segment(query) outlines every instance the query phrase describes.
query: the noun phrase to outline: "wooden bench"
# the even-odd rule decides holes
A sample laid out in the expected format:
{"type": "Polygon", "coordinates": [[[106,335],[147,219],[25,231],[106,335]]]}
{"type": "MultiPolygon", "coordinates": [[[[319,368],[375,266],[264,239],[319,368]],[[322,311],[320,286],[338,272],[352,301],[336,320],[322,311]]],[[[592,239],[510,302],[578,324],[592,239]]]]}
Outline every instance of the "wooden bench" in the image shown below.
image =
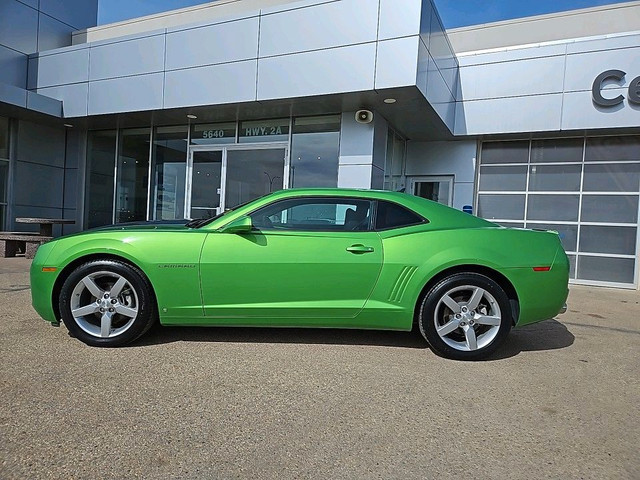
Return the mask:
{"type": "Polygon", "coordinates": [[[0,258],[15,257],[18,252],[24,252],[25,258],[33,259],[39,246],[53,238],[50,236],[44,236],[37,233],[21,232],[0,232],[0,258]]]}

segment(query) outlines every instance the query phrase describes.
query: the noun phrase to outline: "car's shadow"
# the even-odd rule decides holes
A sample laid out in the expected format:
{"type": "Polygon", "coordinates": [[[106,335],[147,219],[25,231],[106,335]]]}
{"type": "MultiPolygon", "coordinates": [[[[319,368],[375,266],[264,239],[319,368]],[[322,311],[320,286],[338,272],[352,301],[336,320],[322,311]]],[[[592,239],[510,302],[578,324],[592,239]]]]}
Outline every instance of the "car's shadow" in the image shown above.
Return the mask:
{"type": "MultiPolygon", "coordinates": [[[[243,343],[270,343],[311,344],[377,346],[422,349],[428,349],[428,345],[417,331],[405,332],[360,330],[323,329],[277,328],[215,327],[162,327],[156,326],[141,339],[130,346],[132,347],[149,346],[177,342],[220,342],[243,343]]],[[[489,357],[489,361],[513,357],[523,352],[552,350],[570,347],[576,339],[564,324],[552,319],[513,330],[498,351],[489,357]]]]}
{"type": "Polygon", "coordinates": [[[575,341],[575,337],[564,324],[554,319],[544,321],[518,328],[512,329],[507,339],[499,349],[487,359],[487,361],[504,359],[516,356],[522,352],[543,351],[553,350],[566,348],[572,345],[575,341]]]}

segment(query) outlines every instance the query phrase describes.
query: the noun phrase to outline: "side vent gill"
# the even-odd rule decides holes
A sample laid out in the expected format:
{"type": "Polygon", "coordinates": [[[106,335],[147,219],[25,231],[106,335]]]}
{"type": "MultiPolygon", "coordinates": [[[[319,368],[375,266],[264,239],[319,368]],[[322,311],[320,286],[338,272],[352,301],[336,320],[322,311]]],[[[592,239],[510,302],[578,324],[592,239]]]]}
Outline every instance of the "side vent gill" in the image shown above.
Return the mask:
{"type": "Polygon", "coordinates": [[[412,277],[417,270],[417,266],[405,266],[401,271],[399,275],[394,284],[388,299],[392,303],[399,303],[401,300],[407,286],[412,277]]]}

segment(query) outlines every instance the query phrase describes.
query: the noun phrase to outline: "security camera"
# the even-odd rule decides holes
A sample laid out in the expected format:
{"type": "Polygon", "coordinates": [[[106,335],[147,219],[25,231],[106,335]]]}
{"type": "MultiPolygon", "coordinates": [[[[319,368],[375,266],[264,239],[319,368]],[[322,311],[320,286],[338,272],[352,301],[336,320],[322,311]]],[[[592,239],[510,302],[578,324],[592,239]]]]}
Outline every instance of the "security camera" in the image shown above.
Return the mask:
{"type": "Polygon", "coordinates": [[[355,118],[358,123],[367,124],[372,122],[374,117],[374,113],[368,110],[360,110],[356,112],[355,118]]]}

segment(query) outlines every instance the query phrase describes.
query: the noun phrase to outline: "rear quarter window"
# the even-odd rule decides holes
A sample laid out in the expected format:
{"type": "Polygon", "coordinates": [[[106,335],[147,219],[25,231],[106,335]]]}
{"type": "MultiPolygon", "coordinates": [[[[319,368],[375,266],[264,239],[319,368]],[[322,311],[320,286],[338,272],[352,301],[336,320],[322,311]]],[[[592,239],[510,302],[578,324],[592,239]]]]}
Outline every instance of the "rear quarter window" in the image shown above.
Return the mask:
{"type": "Polygon", "coordinates": [[[375,225],[375,230],[385,230],[421,224],[428,222],[423,217],[412,211],[404,207],[394,203],[385,201],[378,201],[376,214],[375,225]]]}

